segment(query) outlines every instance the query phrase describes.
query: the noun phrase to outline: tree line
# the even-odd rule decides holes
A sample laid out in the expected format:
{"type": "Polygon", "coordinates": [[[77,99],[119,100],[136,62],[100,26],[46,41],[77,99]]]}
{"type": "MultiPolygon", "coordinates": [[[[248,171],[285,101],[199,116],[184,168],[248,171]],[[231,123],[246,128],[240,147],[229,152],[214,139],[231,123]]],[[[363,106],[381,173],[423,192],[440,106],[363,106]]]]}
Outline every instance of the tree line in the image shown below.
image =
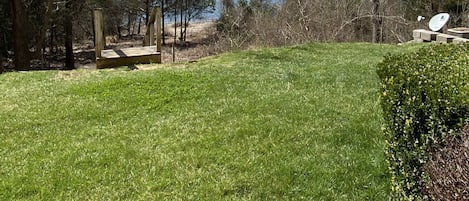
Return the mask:
{"type": "MultiPolygon", "coordinates": [[[[44,66],[49,69],[51,60],[63,60],[64,65],[61,69],[74,69],[73,43],[85,40],[92,40],[94,36],[93,23],[93,9],[102,8],[105,14],[105,35],[112,35],[118,38],[125,37],[139,37],[147,22],[153,7],[158,5],[163,8],[163,17],[169,17],[177,15],[185,30],[191,20],[201,17],[203,13],[208,12],[215,6],[215,0],[9,0],[0,2],[0,61],[6,58],[14,60],[14,70],[29,70],[34,66],[44,66]]],[[[185,39],[185,31],[181,33],[180,38],[185,39]]]]}
{"type": "Polygon", "coordinates": [[[281,1],[269,0],[222,0],[223,13],[220,20],[219,27],[225,44],[219,47],[234,48],[242,48],[252,46],[272,46],[297,44],[311,41],[342,42],[350,42],[354,41],[384,43],[406,42],[412,39],[412,30],[416,28],[425,28],[430,17],[440,12],[448,12],[452,16],[449,27],[468,26],[468,1],[458,0],[345,0],[338,1],[320,0],[285,0],[281,1]],[[419,15],[426,16],[427,21],[423,22],[416,21],[419,15]]]}
{"type": "MultiPolygon", "coordinates": [[[[413,28],[425,28],[425,24],[416,20],[418,15],[429,17],[439,12],[449,12],[452,17],[449,26],[463,26],[468,24],[468,1],[458,0],[343,0],[339,1],[319,0],[219,0],[221,7],[221,16],[217,24],[217,33],[212,36],[216,39],[213,45],[219,52],[256,46],[275,46],[296,44],[313,41],[325,41],[350,42],[354,41],[382,43],[403,42],[410,40],[413,28]]],[[[213,11],[217,0],[8,0],[0,2],[0,61],[6,59],[13,60],[15,70],[29,70],[35,65],[48,66],[51,60],[59,60],[64,62],[62,69],[74,69],[73,43],[93,39],[93,9],[101,7],[105,14],[105,34],[117,37],[139,37],[144,28],[152,7],[158,5],[162,7],[164,18],[176,18],[180,27],[179,40],[185,40],[187,27],[190,21],[201,17],[204,13],[213,11]]]]}

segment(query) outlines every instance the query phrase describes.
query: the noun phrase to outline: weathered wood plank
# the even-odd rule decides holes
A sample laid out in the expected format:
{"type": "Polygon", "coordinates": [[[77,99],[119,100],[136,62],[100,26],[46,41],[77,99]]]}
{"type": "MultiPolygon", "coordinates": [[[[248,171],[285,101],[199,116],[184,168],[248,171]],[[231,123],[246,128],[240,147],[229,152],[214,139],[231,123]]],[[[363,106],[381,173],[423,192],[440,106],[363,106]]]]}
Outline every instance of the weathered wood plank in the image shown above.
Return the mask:
{"type": "Polygon", "coordinates": [[[145,56],[133,57],[125,57],[110,59],[98,59],[96,64],[98,69],[106,68],[110,68],[114,67],[131,65],[136,64],[144,64],[157,63],[161,63],[161,55],[143,55],[145,56]]]}
{"type": "Polygon", "coordinates": [[[160,9],[159,7],[154,7],[150,16],[150,18],[147,25],[147,29],[144,38],[144,46],[150,46],[155,45],[155,21],[161,17],[158,13],[160,9]]]}
{"type": "Polygon", "coordinates": [[[109,68],[121,66],[125,66],[137,64],[146,64],[157,63],[161,63],[161,55],[143,55],[145,56],[133,57],[124,57],[109,59],[100,59],[96,60],[97,68],[100,69],[105,68],[109,68]]]}
{"type": "Polygon", "coordinates": [[[110,67],[123,66],[135,64],[161,63],[161,53],[156,50],[156,46],[147,46],[143,47],[126,48],[114,50],[102,50],[101,57],[97,59],[97,68],[106,68],[110,67]]]}
{"type": "Polygon", "coordinates": [[[102,50],[101,57],[105,59],[110,58],[108,59],[123,57],[130,57],[148,55],[160,54],[157,50],[156,46],[147,46],[143,47],[137,47],[127,48],[117,49],[113,50],[113,49],[106,50],[102,50]]]}
{"type": "Polygon", "coordinates": [[[156,7],[156,31],[157,37],[156,41],[157,51],[160,52],[161,52],[161,48],[162,34],[162,16],[161,9],[160,7],[156,7]]]}
{"type": "Polygon", "coordinates": [[[95,34],[95,50],[96,58],[102,57],[101,56],[101,51],[104,49],[105,45],[104,30],[103,17],[103,13],[101,8],[97,8],[94,12],[94,20],[95,26],[94,24],[95,34]]]}

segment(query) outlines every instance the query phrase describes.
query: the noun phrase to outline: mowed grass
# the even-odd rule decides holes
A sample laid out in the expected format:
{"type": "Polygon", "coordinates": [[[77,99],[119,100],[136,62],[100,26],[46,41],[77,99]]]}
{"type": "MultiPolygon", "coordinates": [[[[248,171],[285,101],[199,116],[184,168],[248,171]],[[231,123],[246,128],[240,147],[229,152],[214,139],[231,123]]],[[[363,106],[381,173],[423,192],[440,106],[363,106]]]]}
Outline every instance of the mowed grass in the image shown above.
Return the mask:
{"type": "Polygon", "coordinates": [[[84,71],[9,73],[0,76],[0,200],[386,200],[389,193],[389,179],[384,153],[384,138],[381,129],[381,112],[378,100],[378,79],[374,68],[387,52],[412,51],[416,46],[373,45],[369,44],[311,44],[294,47],[256,50],[226,54],[201,60],[197,63],[166,65],[161,69],[150,71],[128,71],[124,69],[92,71],[84,71]]]}

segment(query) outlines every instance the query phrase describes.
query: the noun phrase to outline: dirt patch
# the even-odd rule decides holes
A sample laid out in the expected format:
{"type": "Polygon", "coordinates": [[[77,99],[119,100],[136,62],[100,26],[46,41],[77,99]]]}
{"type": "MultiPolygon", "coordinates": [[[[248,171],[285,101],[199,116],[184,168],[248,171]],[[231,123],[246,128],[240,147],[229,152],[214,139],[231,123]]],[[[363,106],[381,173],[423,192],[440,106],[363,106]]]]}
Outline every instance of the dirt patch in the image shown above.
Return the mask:
{"type": "MultiPolygon", "coordinates": [[[[163,63],[169,63],[173,61],[172,52],[174,44],[175,56],[175,62],[191,61],[196,60],[200,58],[212,55],[216,53],[213,47],[215,40],[214,36],[216,33],[216,22],[200,22],[191,24],[190,24],[187,30],[187,34],[186,41],[174,40],[174,24],[167,25],[165,29],[165,38],[166,44],[162,48],[162,57],[163,63]]],[[[176,28],[176,38],[178,38],[180,32],[180,28],[176,28]]]]}

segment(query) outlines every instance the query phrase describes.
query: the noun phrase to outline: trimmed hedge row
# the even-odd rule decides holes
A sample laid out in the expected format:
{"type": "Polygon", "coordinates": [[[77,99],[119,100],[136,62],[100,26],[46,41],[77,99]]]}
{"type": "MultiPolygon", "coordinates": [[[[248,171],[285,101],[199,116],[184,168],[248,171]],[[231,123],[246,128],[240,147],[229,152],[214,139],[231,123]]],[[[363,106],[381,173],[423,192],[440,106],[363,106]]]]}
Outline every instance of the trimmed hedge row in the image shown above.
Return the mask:
{"type": "Polygon", "coordinates": [[[429,150],[447,135],[456,133],[462,129],[463,123],[469,118],[469,45],[429,45],[416,52],[407,54],[389,55],[378,66],[377,72],[381,81],[381,104],[384,112],[385,126],[385,131],[387,138],[387,148],[386,152],[392,179],[392,198],[396,200],[422,200],[421,191],[428,176],[423,170],[423,166],[429,159],[429,150]]]}

